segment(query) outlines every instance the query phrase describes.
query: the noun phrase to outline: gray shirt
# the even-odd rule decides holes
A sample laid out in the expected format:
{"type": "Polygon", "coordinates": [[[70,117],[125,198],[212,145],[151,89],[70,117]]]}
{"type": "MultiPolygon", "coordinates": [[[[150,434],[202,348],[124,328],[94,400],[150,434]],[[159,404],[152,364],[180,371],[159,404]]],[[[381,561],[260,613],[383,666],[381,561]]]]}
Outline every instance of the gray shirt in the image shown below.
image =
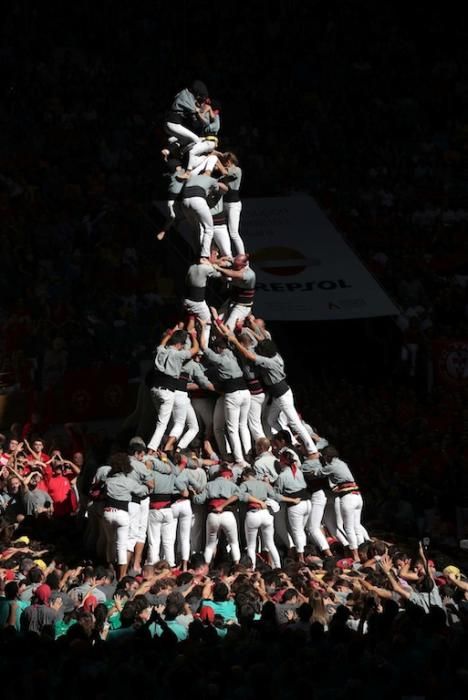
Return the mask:
{"type": "Polygon", "coordinates": [[[205,489],[201,493],[194,495],[194,503],[198,503],[201,504],[212,499],[227,499],[234,495],[239,497],[239,489],[235,483],[229,479],[225,479],[224,477],[218,477],[212,481],[208,482],[205,489]]]}
{"type": "Polygon", "coordinates": [[[45,508],[47,503],[51,504],[51,498],[49,494],[41,489],[37,488],[32,490],[28,489],[23,494],[23,500],[27,516],[28,515],[34,515],[38,508],[45,508]]]}
{"type": "Polygon", "coordinates": [[[246,267],[242,269],[242,277],[231,278],[231,285],[238,288],[245,289],[254,289],[256,284],[256,275],[254,271],[250,267],[246,266],[246,267]]]}
{"type": "Polygon", "coordinates": [[[106,478],[106,487],[108,497],[117,501],[130,502],[133,495],[141,497],[145,497],[148,493],[147,487],[136,482],[135,479],[121,473],[106,478]]]}
{"type": "Polygon", "coordinates": [[[323,465],[317,460],[305,460],[303,468],[318,477],[327,477],[331,488],[340,484],[348,482],[354,482],[354,477],[347,464],[338,458],[334,458],[329,464],[323,465]]]}
{"type": "Polygon", "coordinates": [[[274,500],[280,500],[280,498],[269,483],[255,478],[249,478],[240,485],[240,500],[244,502],[249,502],[248,496],[251,495],[264,503],[269,497],[274,500]]]}
{"type": "Polygon", "coordinates": [[[206,348],[204,351],[205,357],[218,368],[219,376],[220,380],[223,381],[229,379],[239,378],[243,377],[243,372],[236,357],[232,351],[228,348],[219,353],[215,352],[210,348],[206,348]]]}
{"type": "Polygon", "coordinates": [[[189,198],[192,196],[201,196],[206,198],[214,191],[219,191],[219,184],[217,180],[211,176],[200,174],[202,175],[194,175],[186,182],[183,194],[183,199],[189,198]],[[204,194],[201,193],[193,195],[191,193],[192,188],[201,188],[204,194]]]}
{"type": "Polygon", "coordinates": [[[143,463],[134,457],[130,457],[130,462],[132,467],[132,471],[127,475],[131,478],[134,479],[137,483],[142,484],[147,484],[148,481],[152,481],[152,477],[151,473],[143,463]]]}
{"type": "Polygon", "coordinates": [[[217,278],[221,277],[221,273],[214,269],[213,265],[205,264],[193,264],[188,269],[185,280],[186,294],[190,300],[190,292],[191,288],[202,289],[206,288],[208,278],[212,277],[217,278]]]}
{"type": "Polygon", "coordinates": [[[191,359],[191,351],[183,349],[179,350],[171,346],[158,346],[155,359],[155,366],[156,370],[173,378],[179,378],[182,366],[186,360],[191,359]]]}
{"type": "Polygon", "coordinates": [[[254,364],[261,369],[261,373],[265,384],[269,386],[276,384],[282,381],[286,378],[286,374],[284,370],[284,360],[278,353],[271,358],[258,355],[255,356],[254,364]]]}
{"type": "Polygon", "coordinates": [[[301,469],[297,467],[295,475],[290,467],[284,467],[280,473],[275,483],[275,489],[279,494],[288,495],[296,493],[306,488],[306,483],[303,475],[301,469]]]}
{"type": "Polygon", "coordinates": [[[277,459],[271,452],[263,452],[255,461],[253,466],[257,476],[260,479],[267,479],[271,483],[275,483],[278,477],[278,473],[276,469],[277,459]]]}

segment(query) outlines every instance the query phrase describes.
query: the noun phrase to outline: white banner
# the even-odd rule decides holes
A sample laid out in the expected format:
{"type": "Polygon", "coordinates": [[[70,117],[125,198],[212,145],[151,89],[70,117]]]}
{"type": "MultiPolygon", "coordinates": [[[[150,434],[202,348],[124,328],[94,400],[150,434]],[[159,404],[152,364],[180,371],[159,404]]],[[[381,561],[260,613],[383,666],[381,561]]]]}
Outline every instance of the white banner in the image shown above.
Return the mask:
{"type": "Polygon", "coordinates": [[[251,253],[251,264],[257,275],[257,290],[254,306],[254,314],[269,320],[319,320],[361,318],[398,315],[400,311],[310,196],[303,195],[280,198],[248,199],[243,201],[240,229],[246,248],[251,253]]]}
{"type": "MultiPolygon", "coordinates": [[[[288,197],[249,199],[244,200],[240,223],[240,232],[251,258],[251,265],[257,276],[257,290],[254,303],[254,314],[268,320],[324,320],[362,318],[399,315],[399,310],[379,284],[317,205],[314,199],[306,195],[297,195],[288,197]]],[[[193,246],[192,234],[187,224],[183,223],[179,227],[180,234],[193,246]]]]}

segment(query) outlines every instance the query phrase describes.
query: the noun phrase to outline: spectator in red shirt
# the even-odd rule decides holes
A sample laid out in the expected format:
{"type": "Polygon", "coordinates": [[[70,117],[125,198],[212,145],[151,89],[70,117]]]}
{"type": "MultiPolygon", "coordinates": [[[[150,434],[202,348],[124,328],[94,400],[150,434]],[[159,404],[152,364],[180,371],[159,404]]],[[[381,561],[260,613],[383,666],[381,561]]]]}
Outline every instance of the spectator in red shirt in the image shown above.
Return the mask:
{"type": "Polygon", "coordinates": [[[64,475],[65,465],[58,455],[51,461],[52,475],[47,481],[47,489],[53,502],[54,510],[54,515],[58,517],[69,515],[75,511],[77,503],[75,494],[72,488],[69,478],[64,475]]]}

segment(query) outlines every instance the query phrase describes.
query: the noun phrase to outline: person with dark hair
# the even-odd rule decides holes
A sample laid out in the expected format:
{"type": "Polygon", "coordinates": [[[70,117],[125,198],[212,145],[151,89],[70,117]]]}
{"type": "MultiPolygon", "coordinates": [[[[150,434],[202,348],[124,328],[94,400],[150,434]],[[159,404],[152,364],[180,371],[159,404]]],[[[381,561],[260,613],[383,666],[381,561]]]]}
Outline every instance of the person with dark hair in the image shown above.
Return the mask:
{"type": "Polygon", "coordinates": [[[115,546],[119,579],[126,574],[128,562],[128,539],[130,519],[128,509],[133,495],[144,497],[148,495],[148,489],[146,485],[137,483],[130,475],[132,468],[129,457],[126,453],[115,453],[110,460],[110,470],[106,478],[106,498],[104,506],[104,519],[111,530],[115,546]]]}
{"type": "Polygon", "coordinates": [[[177,381],[181,374],[182,364],[200,351],[196,332],[193,325],[187,333],[178,325],[166,332],[157,349],[154,362],[155,371],[152,380],[151,396],[158,414],[156,428],[148,444],[149,451],[154,452],[158,450],[171,416],[174,404],[175,397],[174,393],[178,387],[177,381]],[[191,345],[190,349],[186,349],[186,341],[190,336],[191,345]]]}

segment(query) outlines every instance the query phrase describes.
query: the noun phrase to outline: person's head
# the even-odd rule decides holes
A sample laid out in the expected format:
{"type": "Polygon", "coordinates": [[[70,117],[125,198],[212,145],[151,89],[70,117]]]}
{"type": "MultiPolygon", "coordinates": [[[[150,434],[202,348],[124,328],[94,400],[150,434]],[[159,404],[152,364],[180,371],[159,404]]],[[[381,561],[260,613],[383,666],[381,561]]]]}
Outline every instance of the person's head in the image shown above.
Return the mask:
{"type": "Polygon", "coordinates": [[[213,351],[219,354],[223,353],[228,347],[229,345],[227,339],[223,337],[219,336],[217,337],[216,337],[212,344],[212,347],[213,351]]]}
{"type": "Polygon", "coordinates": [[[292,447],[292,436],[289,430],[283,429],[273,435],[271,443],[273,448],[273,450],[276,454],[282,449],[286,447],[292,447]]]}
{"type": "Polygon", "coordinates": [[[8,452],[11,453],[15,452],[17,450],[19,443],[19,441],[15,438],[13,438],[9,440],[8,445],[8,452]]]}
{"type": "Polygon", "coordinates": [[[208,89],[206,85],[203,81],[199,80],[194,80],[190,87],[190,91],[194,96],[197,102],[201,104],[205,102],[209,97],[208,89]]]}
{"type": "Polygon", "coordinates": [[[72,461],[76,466],[81,467],[84,465],[84,454],[80,451],[75,451],[72,456],[72,461]]]}
{"type": "Polygon", "coordinates": [[[59,590],[60,586],[60,578],[59,574],[55,571],[53,571],[48,574],[46,578],[45,583],[50,587],[51,591],[55,591],[59,590]]]}
{"type": "Polygon", "coordinates": [[[271,443],[269,439],[265,437],[261,437],[256,440],[255,445],[255,450],[257,455],[259,455],[270,450],[271,446],[271,443]]]}
{"type": "Polygon", "coordinates": [[[38,485],[42,479],[42,475],[38,472],[32,472],[29,481],[28,486],[31,491],[37,488],[38,485]]]}
{"type": "Polygon", "coordinates": [[[179,615],[184,614],[185,604],[185,598],[180,592],[174,591],[167,596],[166,602],[165,615],[166,619],[173,620],[179,615]]]}
{"type": "Polygon", "coordinates": [[[190,568],[196,578],[197,577],[206,576],[209,570],[209,567],[205,560],[204,554],[200,552],[201,553],[194,553],[190,560],[190,568]]]}
{"type": "Polygon", "coordinates": [[[27,577],[28,584],[36,584],[40,583],[43,579],[43,574],[42,570],[39,566],[35,565],[29,569],[27,577]]]}
{"type": "Polygon", "coordinates": [[[167,345],[179,350],[185,348],[186,341],[188,336],[186,330],[176,330],[171,336],[168,341],[167,345]]]}
{"type": "Polygon", "coordinates": [[[334,458],[339,458],[339,453],[337,449],[332,445],[326,445],[321,452],[321,456],[322,460],[327,464],[331,463],[334,458]]]}
{"type": "Polygon", "coordinates": [[[244,331],[239,334],[237,339],[241,345],[247,349],[250,349],[253,345],[253,341],[254,343],[252,336],[247,332],[244,331]]]}
{"type": "Polygon", "coordinates": [[[275,344],[272,340],[268,339],[264,339],[259,342],[256,347],[256,353],[261,356],[271,358],[278,354],[277,348],[275,344]]]}
{"type": "Polygon", "coordinates": [[[248,481],[246,480],[254,479],[256,476],[255,470],[250,467],[246,467],[243,471],[241,476],[243,481],[248,481]]]}
{"type": "Polygon", "coordinates": [[[21,487],[21,483],[20,481],[17,477],[13,476],[8,478],[7,483],[7,490],[9,495],[13,496],[17,495],[20,491],[21,487]]]}
{"type": "Polygon", "coordinates": [[[141,443],[137,442],[130,442],[128,448],[128,452],[129,456],[133,457],[138,460],[143,461],[145,454],[145,450],[141,443]]]}
{"type": "Polygon", "coordinates": [[[33,598],[35,603],[47,605],[49,602],[51,594],[51,589],[49,585],[42,583],[35,589],[33,598]]]}
{"type": "Polygon", "coordinates": [[[144,623],[148,621],[150,617],[152,612],[152,608],[145,595],[136,595],[133,601],[135,604],[135,618],[137,622],[144,623]]]}
{"type": "Polygon", "coordinates": [[[235,153],[228,151],[229,152],[225,152],[222,161],[225,166],[229,168],[231,166],[235,166],[237,167],[239,165],[239,161],[235,153]]]}
{"type": "Polygon", "coordinates": [[[126,453],[118,452],[110,457],[109,464],[111,468],[108,476],[110,477],[118,474],[122,474],[127,475],[132,471],[132,467],[130,462],[129,457],[126,453]]]}
{"type": "Polygon", "coordinates": [[[282,603],[296,604],[298,601],[298,593],[296,589],[292,588],[288,588],[284,593],[282,599],[282,603]]]}
{"type": "Polygon", "coordinates": [[[36,453],[40,453],[43,451],[44,447],[44,442],[42,438],[36,438],[33,442],[31,448],[32,446],[32,450],[36,453]]]}
{"type": "Polygon", "coordinates": [[[212,594],[213,592],[213,600],[216,602],[223,602],[227,600],[229,595],[229,588],[223,581],[218,581],[214,583],[212,594]]]}
{"type": "Polygon", "coordinates": [[[279,453],[279,461],[281,468],[297,466],[300,464],[300,461],[297,454],[293,450],[289,448],[282,448],[279,453]]]}
{"type": "Polygon", "coordinates": [[[20,587],[18,581],[10,581],[5,584],[4,592],[5,594],[5,598],[10,601],[15,600],[18,596],[20,587]]]}
{"type": "Polygon", "coordinates": [[[34,566],[34,560],[30,557],[24,557],[21,561],[19,567],[19,572],[25,576],[27,576],[29,572],[34,566]]]}
{"type": "Polygon", "coordinates": [[[247,266],[249,262],[249,255],[245,253],[243,254],[238,254],[238,255],[234,257],[232,266],[234,271],[235,270],[237,271],[241,270],[247,266]]]}

